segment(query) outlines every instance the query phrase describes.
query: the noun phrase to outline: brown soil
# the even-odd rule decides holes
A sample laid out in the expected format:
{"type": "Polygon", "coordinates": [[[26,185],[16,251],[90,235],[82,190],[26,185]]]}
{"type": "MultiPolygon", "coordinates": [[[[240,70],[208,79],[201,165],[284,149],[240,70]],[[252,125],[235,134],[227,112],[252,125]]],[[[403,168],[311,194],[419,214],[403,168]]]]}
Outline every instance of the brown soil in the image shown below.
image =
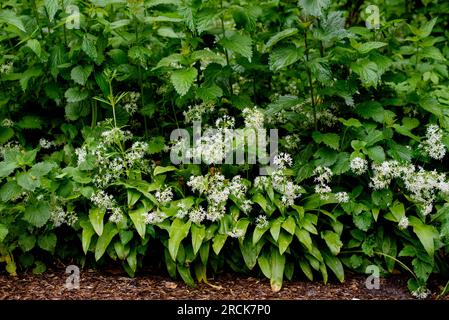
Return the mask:
{"type": "MultiPolygon", "coordinates": [[[[107,300],[111,299],[122,300],[189,299],[232,300],[236,299],[249,300],[274,299],[299,300],[316,300],[320,299],[335,300],[349,300],[353,299],[370,300],[396,300],[413,299],[406,287],[406,278],[397,276],[380,279],[380,290],[368,290],[365,286],[365,276],[348,275],[346,281],[342,284],[334,282],[325,285],[321,282],[295,281],[286,281],[281,291],[276,293],[271,291],[269,281],[264,279],[226,274],[209,280],[209,284],[199,283],[195,288],[191,288],[182,283],[160,275],[148,274],[141,275],[135,278],[130,278],[124,275],[90,270],[81,271],[80,288],[69,290],[65,287],[66,280],[68,276],[63,270],[51,270],[42,275],[23,274],[15,278],[0,273],[0,299],[14,300],[31,299],[35,300],[48,299],[54,300],[71,299],[107,300]]],[[[430,288],[434,294],[429,298],[435,298],[442,288],[443,282],[432,282],[430,288]]]]}

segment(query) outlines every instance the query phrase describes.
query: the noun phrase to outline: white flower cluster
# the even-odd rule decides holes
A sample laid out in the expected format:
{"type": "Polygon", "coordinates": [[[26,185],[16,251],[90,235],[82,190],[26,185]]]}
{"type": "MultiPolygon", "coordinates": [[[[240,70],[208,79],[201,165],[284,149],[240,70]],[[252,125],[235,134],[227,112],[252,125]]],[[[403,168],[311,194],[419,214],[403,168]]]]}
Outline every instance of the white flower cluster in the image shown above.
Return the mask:
{"type": "MultiPolygon", "coordinates": [[[[225,179],[223,175],[219,173],[215,173],[214,175],[209,174],[205,176],[191,176],[187,184],[192,190],[194,192],[198,192],[205,195],[208,203],[207,209],[205,212],[202,208],[190,210],[189,215],[190,219],[198,223],[205,219],[212,221],[216,221],[223,217],[226,212],[226,204],[230,195],[233,195],[239,202],[241,209],[246,212],[250,211],[252,207],[252,202],[245,198],[247,188],[244,184],[240,176],[236,176],[230,181],[225,179]]],[[[180,212],[185,216],[186,215],[185,210],[180,212]]]]}
{"type": "Polygon", "coordinates": [[[75,153],[77,156],[77,164],[78,166],[85,161],[86,161],[87,154],[88,154],[87,150],[85,146],[83,146],[83,147],[75,149],[75,153]]]}
{"type": "Polygon", "coordinates": [[[66,211],[60,206],[56,206],[51,210],[50,217],[50,221],[53,223],[54,227],[59,227],[63,224],[65,224],[69,226],[72,226],[77,222],[78,218],[76,214],[72,211],[66,211]]]}
{"type": "Polygon", "coordinates": [[[11,141],[3,145],[0,145],[0,158],[5,158],[5,155],[10,152],[16,152],[22,150],[22,147],[15,141],[11,141]]]}
{"type": "Polygon", "coordinates": [[[92,195],[90,199],[93,203],[95,205],[99,208],[102,209],[110,210],[112,213],[109,218],[110,221],[114,223],[119,223],[124,218],[123,213],[121,209],[117,204],[115,200],[112,195],[108,195],[105,191],[101,190],[96,193],[97,194],[92,194],[92,195]]]}
{"type": "Polygon", "coordinates": [[[140,97],[140,93],[136,92],[129,92],[125,97],[124,99],[123,99],[125,103],[124,108],[128,114],[133,115],[138,109],[137,101],[138,101],[140,97]]]}
{"type": "Polygon", "coordinates": [[[369,185],[374,189],[380,189],[387,188],[393,179],[401,179],[404,183],[405,188],[410,194],[411,199],[416,202],[423,215],[426,215],[432,212],[433,207],[433,203],[440,192],[444,194],[449,194],[449,184],[444,173],[439,173],[435,170],[431,171],[427,171],[420,167],[417,168],[412,164],[403,165],[393,160],[388,160],[378,165],[374,163],[372,166],[374,174],[369,185]]]}
{"type": "Polygon", "coordinates": [[[256,219],[256,227],[259,228],[263,229],[263,228],[267,227],[269,223],[266,216],[264,215],[259,215],[256,219]]]}
{"type": "Polygon", "coordinates": [[[5,63],[0,66],[0,74],[7,74],[12,72],[13,68],[13,64],[10,60],[10,62],[5,63]]]}
{"type": "Polygon", "coordinates": [[[53,145],[54,147],[55,143],[51,141],[49,141],[43,138],[42,137],[39,141],[40,146],[44,149],[50,149],[53,145]]]}
{"type": "Polygon", "coordinates": [[[1,125],[1,126],[6,127],[11,127],[15,124],[14,123],[11,119],[7,118],[6,118],[2,120],[1,125]]]}
{"type": "Polygon", "coordinates": [[[426,299],[431,293],[431,291],[425,287],[419,287],[418,289],[412,292],[412,295],[417,298],[420,299],[426,299]]]}
{"type": "Polygon", "coordinates": [[[297,134],[293,134],[285,136],[284,141],[285,139],[285,143],[284,145],[286,149],[291,150],[297,149],[299,146],[300,141],[301,143],[301,139],[299,135],[297,134]]]}
{"type": "Polygon", "coordinates": [[[184,117],[186,123],[190,123],[194,121],[201,121],[204,114],[213,112],[215,108],[214,104],[208,103],[203,103],[196,105],[192,106],[188,106],[188,110],[183,112],[184,117]]]}
{"type": "Polygon", "coordinates": [[[149,146],[148,143],[138,141],[133,143],[130,149],[126,152],[124,160],[126,161],[128,167],[132,167],[141,162],[145,155],[148,151],[149,146]]]}
{"type": "Polygon", "coordinates": [[[436,125],[431,125],[427,128],[426,135],[426,140],[420,145],[424,150],[430,157],[434,159],[439,160],[443,159],[446,153],[446,148],[442,141],[443,136],[440,128],[436,125]]]}
{"type": "Polygon", "coordinates": [[[346,192],[338,192],[335,194],[336,200],[340,203],[345,203],[349,202],[350,199],[348,193],[346,192]]]}
{"type": "Polygon", "coordinates": [[[246,128],[259,129],[263,129],[264,127],[265,116],[262,110],[256,107],[252,107],[254,108],[247,108],[243,109],[242,114],[244,118],[245,126],[246,128]]]}
{"type": "Polygon", "coordinates": [[[244,236],[244,230],[237,228],[233,228],[233,230],[232,231],[228,231],[227,234],[229,236],[233,238],[240,238],[244,236]]]}
{"type": "Polygon", "coordinates": [[[406,216],[402,216],[398,223],[398,227],[401,229],[405,229],[408,228],[409,224],[409,221],[407,217],[406,216]]]}
{"type": "Polygon", "coordinates": [[[327,200],[329,197],[329,193],[333,192],[332,191],[328,184],[329,184],[333,175],[332,171],[327,167],[323,166],[319,166],[314,170],[313,175],[316,176],[314,180],[317,184],[315,187],[315,192],[321,196],[319,197],[323,200],[327,200]]]}
{"type": "Polygon", "coordinates": [[[300,196],[301,187],[293,182],[284,172],[286,168],[291,166],[293,162],[291,156],[286,153],[280,153],[274,157],[273,162],[277,169],[273,171],[270,176],[260,176],[255,178],[254,182],[254,186],[258,189],[262,190],[266,190],[268,186],[272,186],[274,190],[282,194],[281,201],[285,206],[289,206],[293,205],[295,200],[300,196]]]}
{"type": "Polygon", "coordinates": [[[112,128],[103,132],[102,133],[103,142],[108,145],[110,145],[116,142],[117,141],[124,141],[131,140],[133,136],[131,132],[129,131],[123,130],[117,127],[112,128]]]}
{"type": "Polygon", "coordinates": [[[163,222],[167,217],[167,215],[165,213],[158,210],[156,210],[156,211],[144,213],[144,218],[145,224],[157,224],[163,222]]]}
{"type": "Polygon", "coordinates": [[[356,157],[350,160],[350,168],[356,175],[360,175],[366,172],[368,168],[368,161],[360,157],[356,157]]]}
{"type": "Polygon", "coordinates": [[[171,187],[169,187],[162,190],[160,189],[156,191],[155,196],[157,200],[161,205],[165,205],[173,200],[173,193],[171,187]]]}

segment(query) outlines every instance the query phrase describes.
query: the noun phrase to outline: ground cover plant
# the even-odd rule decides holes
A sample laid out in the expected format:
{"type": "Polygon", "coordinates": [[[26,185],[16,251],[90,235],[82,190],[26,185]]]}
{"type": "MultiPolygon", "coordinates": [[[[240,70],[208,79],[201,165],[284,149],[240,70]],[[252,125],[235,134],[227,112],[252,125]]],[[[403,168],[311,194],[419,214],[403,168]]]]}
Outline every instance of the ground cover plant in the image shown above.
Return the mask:
{"type": "Polygon", "coordinates": [[[171,277],[179,277],[190,286],[226,269],[268,277],[275,292],[281,289],[284,279],[299,277],[326,282],[332,277],[344,282],[345,270],[364,273],[370,265],[378,267],[382,276],[399,271],[410,275],[409,288],[418,298],[428,295],[426,284],[431,275],[448,278],[449,212],[449,183],[446,163],[449,144],[448,3],[441,1],[350,1],[310,0],[291,1],[195,0],[89,0],[7,0],[0,7],[0,264],[11,275],[28,270],[41,274],[55,258],[100,267],[110,263],[121,264],[131,277],[150,260],[163,261],[171,277]],[[251,154],[253,146],[227,140],[225,133],[233,129],[246,133],[278,129],[279,152],[272,157],[274,166],[261,176],[259,164],[225,162],[228,142],[251,154]],[[191,148],[189,138],[169,139],[176,128],[192,134],[197,122],[212,132],[191,148]],[[200,154],[203,161],[173,162],[173,155],[181,154],[190,161],[200,154]]]}

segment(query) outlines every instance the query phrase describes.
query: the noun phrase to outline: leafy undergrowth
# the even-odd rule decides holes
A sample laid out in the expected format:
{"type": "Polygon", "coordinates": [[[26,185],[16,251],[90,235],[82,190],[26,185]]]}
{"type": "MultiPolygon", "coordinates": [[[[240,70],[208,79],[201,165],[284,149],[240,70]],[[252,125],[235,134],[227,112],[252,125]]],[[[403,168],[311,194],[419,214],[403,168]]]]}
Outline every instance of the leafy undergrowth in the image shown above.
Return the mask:
{"type": "Polygon", "coordinates": [[[271,289],[279,292],[285,278],[301,277],[327,282],[330,276],[344,282],[345,270],[376,275],[402,272],[410,277],[407,285],[417,298],[427,296],[426,282],[431,274],[448,277],[449,187],[446,163],[449,144],[448,29],[449,4],[432,1],[336,1],[320,0],[280,1],[122,0],[110,1],[8,0],[0,9],[0,156],[0,262],[12,276],[28,268],[39,274],[46,271],[46,263],[56,259],[71,259],[78,264],[103,266],[113,260],[119,262],[131,277],[145,264],[144,258],[164,262],[169,273],[192,286],[227,268],[239,273],[259,273],[270,279],[271,289]],[[265,168],[266,162],[252,163],[271,129],[278,129],[279,152],[271,155],[272,166],[265,168]],[[247,156],[243,164],[228,159],[228,147],[247,156]],[[199,121],[204,134],[192,148],[190,138],[199,121]],[[240,140],[227,134],[233,130],[246,139],[240,140]]]}

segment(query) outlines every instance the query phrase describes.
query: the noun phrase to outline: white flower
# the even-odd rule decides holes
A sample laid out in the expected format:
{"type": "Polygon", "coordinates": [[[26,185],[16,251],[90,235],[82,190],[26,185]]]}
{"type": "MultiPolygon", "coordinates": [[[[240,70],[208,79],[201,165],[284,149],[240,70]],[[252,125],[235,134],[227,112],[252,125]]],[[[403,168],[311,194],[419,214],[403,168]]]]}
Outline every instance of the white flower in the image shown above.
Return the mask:
{"type": "Polygon", "coordinates": [[[228,232],[227,235],[233,238],[240,238],[244,236],[244,230],[236,228],[233,228],[233,230],[228,232]]]}
{"type": "Polygon", "coordinates": [[[350,165],[351,170],[357,175],[360,175],[367,171],[368,163],[366,160],[359,157],[356,157],[351,160],[350,165]]]}
{"type": "Polygon", "coordinates": [[[195,121],[201,121],[204,114],[213,112],[215,107],[213,104],[207,103],[203,103],[201,104],[192,106],[188,106],[188,110],[183,112],[185,118],[185,122],[189,123],[195,121]]]}
{"type": "Polygon", "coordinates": [[[289,149],[290,150],[297,149],[301,140],[299,136],[300,135],[294,134],[290,135],[287,135],[285,138],[285,148],[289,149]]]}
{"type": "Polygon", "coordinates": [[[202,207],[199,207],[199,208],[191,210],[189,213],[189,220],[193,222],[194,223],[199,224],[205,219],[206,215],[206,213],[202,207]]]}
{"type": "Polygon", "coordinates": [[[124,141],[131,140],[133,135],[130,131],[125,131],[117,127],[114,127],[114,128],[104,131],[101,135],[105,144],[110,145],[117,141],[124,141]]]}
{"type": "Polygon", "coordinates": [[[259,228],[263,228],[267,227],[269,223],[266,216],[264,215],[259,215],[256,219],[256,227],[259,228]]]}
{"type": "Polygon", "coordinates": [[[171,187],[169,187],[161,191],[159,188],[155,194],[156,200],[162,204],[160,205],[164,205],[172,201],[173,197],[173,193],[171,187]]]}
{"type": "Polygon", "coordinates": [[[92,194],[91,198],[90,199],[97,207],[105,209],[110,209],[112,210],[116,205],[115,201],[112,196],[113,195],[108,195],[105,191],[101,190],[96,193],[97,194],[92,194]]]}
{"type": "Polygon", "coordinates": [[[87,152],[86,148],[84,147],[80,148],[75,149],[75,153],[77,156],[77,164],[78,166],[86,160],[87,152]]]}
{"type": "Polygon", "coordinates": [[[442,141],[443,136],[440,128],[436,125],[432,124],[427,128],[426,137],[427,140],[422,143],[421,146],[425,151],[431,158],[439,160],[443,159],[446,153],[446,148],[442,141]]]}
{"type": "Polygon", "coordinates": [[[182,219],[188,215],[189,213],[185,204],[186,203],[181,202],[177,204],[178,209],[179,208],[176,214],[176,217],[180,219],[182,219]]]}
{"type": "Polygon", "coordinates": [[[7,118],[6,118],[1,122],[1,126],[6,127],[11,127],[15,124],[14,123],[11,119],[7,118]]]}
{"type": "Polygon", "coordinates": [[[348,196],[347,192],[339,192],[335,194],[335,196],[338,202],[341,203],[345,203],[349,202],[350,198],[349,200],[349,194],[348,196]]]}
{"type": "Polygon", "coordinates": [[[292,158],[289,154],[285,153],[281,153],[277,155],[276,155],[273,160],[273,164],[279,169],[284,169],[287,167],[288,167],[292,166],[292,162],[293,164],[292,158]]]}
{"type": "Polygon", "coordinates": [[[323,166],[319,166],[314,170],[313,175],[315,175],[316,176],[314,180],[316,182],[317,182],[321,184],[329,183],[330,182],[333,175],[332,171],[327,167],[323,166]]]}
{"type": "Polygon", "coordinates": [[[73,226],[76,222],[79,219],[73,211],[67,211],[67,212],[60,206],[56,206],[51,210],[50,217],[50,221],[53,223],[54,227],[59,227],[63,224],[67,224],[69,226],[73,226]]]}
{"type": "Polygon", "coordinates": [[[424,287],[419,287],[418,289],[412,292],[412,295],[419,299],[426,299],[431,293],[431,291],[424,287]]]}
{"type": "Polygon", "coordinates": [[[109,221],[116,224],[120,222],[124,219],[124,217],[123,213],[121,209],[117,207],[113,207],[115,208],[112,208],[112,213],[109,218],[109,221]]]}
{"type": "Polygon", "coordinates": [[[407,217],[406,216],[402,216],[399,222],[398,223],[398,227],[401,229],[406,229],[409,225],[409,221],[407,217]]]}
{"type": "Polygon", "coordinates": [[[166,214],[158,210],[156,211],[144,213],[144,219],[146,224],[157,224],[163,222],[167,216],[166,214]]]}
{"type": "Polygon", "coordinates": [[[235,118],[231,116],[227,115],[225,115],[220,118],[216,120],[215,125],[218,128],[224,129],[225,128],[234,128],[235,124],[235,118]]]}
{"type": "Polygon", "coordinates": [[[39,141],[40,146],[44,149],[48,149],[52,147],[54,144],[54,142],[49,141],[43,138],[42,137],[39,141]]]}
{"type": "Polygon", "coordinates": [[[0,67],[0,74],[7,74],[12,72],[13,66],[13,64],[10,60],[10,62],[2,64],[0,67]]]}
{"type": "Polygon", "coordinates": [[[264,127],[264,123],[265,119],[263,111],[255,107],[253,108],[247,108],[243,109],[242,114],[244,118],[245,126],[246,128],[259,129],[263,129],[264,127]]]}
{"type": "Polygon", "coordinates": [[[124,108],[128,114],[132,115],[136,112],[138,108],[137,101],[138,101],[140,97],[140,93],[136,92],[129,92],[125,98],[123,100],[125,103],[124,108]]]}

